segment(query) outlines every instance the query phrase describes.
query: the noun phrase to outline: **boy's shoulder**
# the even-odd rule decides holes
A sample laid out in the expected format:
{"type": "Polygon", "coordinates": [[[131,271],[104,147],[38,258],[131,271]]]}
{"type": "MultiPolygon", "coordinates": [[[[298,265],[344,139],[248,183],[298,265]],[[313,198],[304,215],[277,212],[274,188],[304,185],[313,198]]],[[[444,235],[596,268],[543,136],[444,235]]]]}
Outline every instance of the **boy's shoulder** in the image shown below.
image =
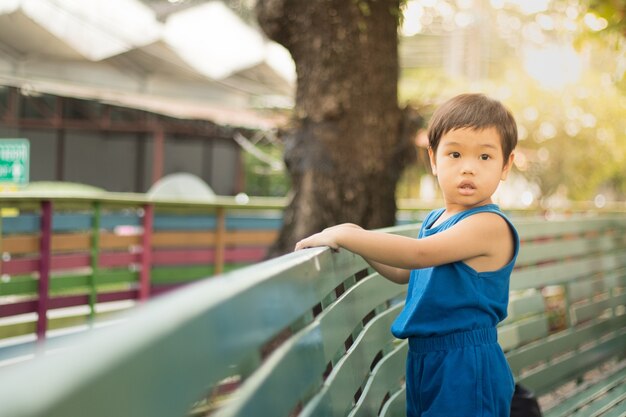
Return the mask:
{"type": "Polygon", "coordinates": [[[458,223],[460,233],[462,229],[463,236],[467,238],[467,242],[479,243],[489,243],[497,246],[503,242],[508,242],[513,241],[514,243],[519,241],[518,235],[516,229],[507,217],[501,211],[481,211],[465,218],[458,223]]]}

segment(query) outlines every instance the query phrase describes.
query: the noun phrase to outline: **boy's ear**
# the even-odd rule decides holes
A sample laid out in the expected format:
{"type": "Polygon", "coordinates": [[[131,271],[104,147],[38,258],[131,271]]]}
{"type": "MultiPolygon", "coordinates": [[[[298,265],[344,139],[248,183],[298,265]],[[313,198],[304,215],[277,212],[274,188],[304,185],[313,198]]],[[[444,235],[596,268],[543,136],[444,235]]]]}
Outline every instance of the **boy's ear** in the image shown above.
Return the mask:
{"type": "Polygon", "coordinates": [[[508,159],[503,168],[501,178],[502,181],[506,180],[507,177],[513,165],[515,156],[514,152],[511,152],[508,159]]]}
{"type": "Polygon", "coordinates": [[[428,153],[430,161],[431,169],[434,176],[437,176],[436,167],[436,161],[434,153],[432,148],[429,145],[428,149],[428,153]]]}

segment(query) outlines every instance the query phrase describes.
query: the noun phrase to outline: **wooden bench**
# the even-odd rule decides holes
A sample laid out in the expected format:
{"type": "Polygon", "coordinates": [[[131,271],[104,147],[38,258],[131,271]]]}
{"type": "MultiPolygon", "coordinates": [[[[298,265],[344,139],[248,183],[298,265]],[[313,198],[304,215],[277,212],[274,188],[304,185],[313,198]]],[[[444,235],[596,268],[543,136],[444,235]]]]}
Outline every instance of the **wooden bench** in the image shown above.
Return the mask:
{"type": "MultiPolygon", "coordinates": [[[[2,369],[0,376],[0,414],[4,417],[31,416],[182,416],[186,415],[245,416],[404,416],[404,365],[408,342],[394,339],[388,327],[402,307],[406,287],[392,284],[372,272],[361,258],[346,251],[335,253],[319,248],[289,255],[191,285],[151,301],[122,316],[124,323],[77,337],[66,351],[2,369]]],[[[585,372],[609,362],[611,373],[567,389],[570,393],[547,412],[555,416],[562,407],[588,415],[583,406],[605,409],[619,416],[626,412],[623,400],[624,385],[623,356],[626,350],[624,298],[626,260],[625,219],[585,219],[578,221],[519,221],[519,228],[524,244],[513,278],[510,317],[499,327],[499,337],[519,382],[544,396],[563,383],[577,382],[585,372]],[[552,332],[541,289],[547,285],[562,285],[566,294],[565,329],[552,332]]],[[[418,225],[393,228],[392,232],[415,237],[418,225]]]]}
{"type": "Polygon", "coordinates": [[[518,222],[523,244],[511,282],[510,318],[501,325],[499,334],[501,343],[507,351],[507,358],[518,381],[541,397],[545,416],[626,416],[626,219],[610,219],[596,218],[542,223],[530,222],[518,222]]]}

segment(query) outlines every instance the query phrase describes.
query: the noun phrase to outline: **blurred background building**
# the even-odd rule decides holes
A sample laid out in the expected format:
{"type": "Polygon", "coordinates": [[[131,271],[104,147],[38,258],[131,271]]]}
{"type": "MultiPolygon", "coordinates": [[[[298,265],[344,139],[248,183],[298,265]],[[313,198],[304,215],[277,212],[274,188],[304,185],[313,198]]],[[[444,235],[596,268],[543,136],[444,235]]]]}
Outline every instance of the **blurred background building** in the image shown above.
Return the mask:
{"type": "MultiPolygon", "coordinates": [[[[217,194],[284,195],[290,186],[281,162],[282,147],[274,132],[287,121],[293,106],[296,76],[293,62],[285,48],[267,39],[257,26],[253,0],[0,0],[0,138],[24,138],[30,141],[30,181],[74,181],[120,192],[145,192],[159,179],[171,173],[187,172],[204,180],[217,194]]],[[[404,4],[399,49],[401,72],[398,88],[400,105],[411,104],[425,112],[441,101],[462,91],[480,91],[504,101],[516,115],[520,137],[514,178],[506,183],[502,203],[528,206],[542,199],[567,197],[579,200],[616,200],[626,195],[626,180],[621,161],[626,157],[623,90],[626,83],[626,41],[607,32],[608,21],[572,0],[407,0],[404,4]]],[[[422,133],[416,140],[421,157],[408,169],[400,183],[398,198],[430,200],[437,197],[436,184],[429,172],[422,133]]]]}
{"type": "Polygon", "coordinates": [[[234,194],[242,189],[240,146],[233,140],[234,133],[274,128],[284,117],[280,110],[291,108],[294,82],[293,64],[286,50],[265,38],[258,29],[220,1],[186,3],[178,6],[168,1],[110,0],[3,0],[0,4],[0,137],[29,139],[31,152],[30,181],[69,181],[95,185],[110,191],[145,192],[159,178],[170,173],[187,172],[202,178],[219,194],[234,194]]]}

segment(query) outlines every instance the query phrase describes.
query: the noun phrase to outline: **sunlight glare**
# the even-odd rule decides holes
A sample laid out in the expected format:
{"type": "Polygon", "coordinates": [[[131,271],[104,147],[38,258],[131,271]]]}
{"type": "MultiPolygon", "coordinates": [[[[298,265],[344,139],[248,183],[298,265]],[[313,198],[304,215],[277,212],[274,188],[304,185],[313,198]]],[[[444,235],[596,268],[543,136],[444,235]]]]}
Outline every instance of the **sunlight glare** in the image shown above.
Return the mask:
{"type": "Polygon", "coordinates": [[[588,13],[583,17],[584,22],[591,30],[596,31],[600,31],[606,28],[608,24],[607,20],[601,17],[597,17],[594,13],[588,13]]]}
{"type": "Polygon", "coordinates": [[[512,4],[518,7],[523,13],[528,15],[543,12],[547,10],[551,0],[506,0],[506,3],[512,4]]]}
{"type": "Polygon", "coordinates": [[[401,30],[403,35],[408,37],[413,36],[421,32],[423,27],[421,21],[424,14],[424,10],[422,5],[417,1],[408,1],[406,4],[403,12],[404,18],[401,30]]]}
{"type": "Polygon", "coordinates": [[[527,47],[524,51],[524,68],[529,75],[540,83],[544,88],[553,89],[558,89],[563,87],[568,84],[574,83],[580,79],[582,72],[582,63],[581,59],[572,46],[561,46],[553,44],[543,47],[527,47]]]}

